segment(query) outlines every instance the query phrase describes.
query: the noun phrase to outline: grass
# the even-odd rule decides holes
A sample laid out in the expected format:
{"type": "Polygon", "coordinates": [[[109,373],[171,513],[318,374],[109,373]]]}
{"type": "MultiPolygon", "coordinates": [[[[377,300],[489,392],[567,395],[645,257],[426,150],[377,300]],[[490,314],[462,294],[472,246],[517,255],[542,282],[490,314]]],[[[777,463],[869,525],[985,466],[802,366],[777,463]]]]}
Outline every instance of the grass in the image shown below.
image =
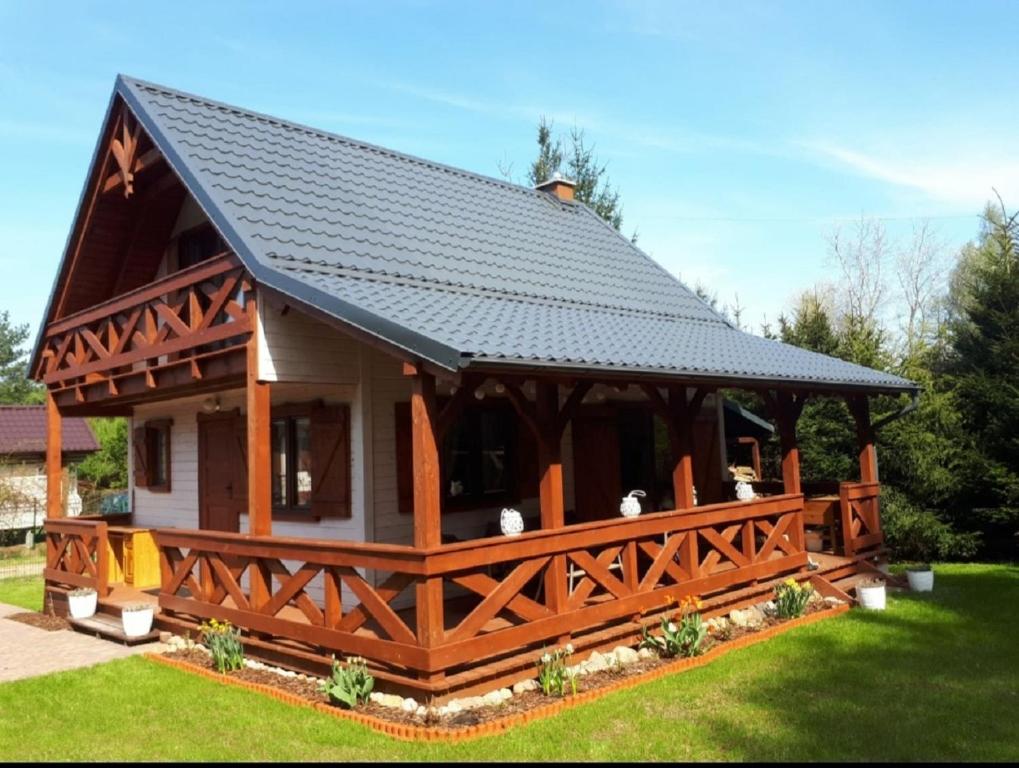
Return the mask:
{"type": "Polygon", "coordinates": [[[4,579],[0,580],[0,602],[18,606],[30,610],[38,611],[42,609],[43,593],[43,580],[41,576],[33,576],[4,579]]]}
{"type": "Polygon", "coordinates": [[[799,629],[750,648],[734,652],[709,665],[617,694],[500,736],[458,745],[400,743],[361,727],[133,658],[82,670],[0,685],[0,754],[7,760],[75,759],[108,760],[508,760],[1012,760],[1019,760],[1019,736],[1013,715],[1019,708],[1019,646],[1013,635],[1019,615],[1019,567],[985,565],[938,566],[934,594],[894,596],[884,613],[855,612],[799,629]]]}

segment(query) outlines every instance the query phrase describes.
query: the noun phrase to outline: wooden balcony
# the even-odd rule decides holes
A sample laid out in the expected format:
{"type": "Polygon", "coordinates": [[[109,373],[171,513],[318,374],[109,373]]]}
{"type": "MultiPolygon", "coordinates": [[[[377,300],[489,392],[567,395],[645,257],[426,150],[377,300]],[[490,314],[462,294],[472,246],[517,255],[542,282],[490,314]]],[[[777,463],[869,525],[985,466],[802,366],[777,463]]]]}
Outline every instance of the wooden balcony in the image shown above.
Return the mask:
{"type": "Polygon", "coordinates": [[[228,252],[151,283],[141,288],[53,322],[45,330],[39,375],[61,408],[113,400],[123,402],[175,386],[201,385],[204,380],[243,375],[244,344],[252,328],[249,309],[252,286],[238,260],[228,252]]]}

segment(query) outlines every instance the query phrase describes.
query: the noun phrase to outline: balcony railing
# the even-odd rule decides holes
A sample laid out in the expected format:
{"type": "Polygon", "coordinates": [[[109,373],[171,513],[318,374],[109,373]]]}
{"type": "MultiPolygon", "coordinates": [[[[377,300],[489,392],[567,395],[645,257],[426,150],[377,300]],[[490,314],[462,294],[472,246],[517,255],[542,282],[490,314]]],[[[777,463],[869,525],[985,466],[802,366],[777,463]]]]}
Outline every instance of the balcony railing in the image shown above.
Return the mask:
{"type": "Polygon", "coordinates": [[[203,359],[241,345],[251,328],[246,306],[246,296],[250,288],[243,268],[232,254],[225,253],[187,269],[179,271],[136,290],[51,323],[45,331],[41,376],[45,384],[55,391],[79,387],[100,382],[107,383],[111,395],[117,394],[118,381],[128,376],[145,376],[148,387],[156,386],[152,371],[170,366],[189,365],[194,378],[201,378],[203,359]]]}

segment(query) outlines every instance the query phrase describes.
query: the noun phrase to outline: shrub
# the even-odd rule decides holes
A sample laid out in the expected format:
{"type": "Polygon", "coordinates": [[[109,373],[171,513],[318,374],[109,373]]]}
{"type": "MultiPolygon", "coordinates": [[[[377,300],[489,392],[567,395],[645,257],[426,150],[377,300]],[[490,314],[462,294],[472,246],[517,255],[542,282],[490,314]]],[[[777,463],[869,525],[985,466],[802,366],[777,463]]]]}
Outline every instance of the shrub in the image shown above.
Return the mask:
{"type": "Polygon", "coordinates": [[[342,665],[333,657],[331,678],[322,683],[321,688],[322,692],[327,694],[331,701],[344,707],[350,709],[367,702],[374,687],[374,677],[369,673],[365,659],[358,657],[347,657],[346,664],[342,665]]]}
{"type": "Polygon", "coordinates": [[[667,616],[663,617],[660,628],[661,636],[652,635],[645,625],[642,630],[641,648],[649,648],[663,657],[689,657],[698,656],[706,650],[704,645],[708,632],[699,612],[701,601],[694,596],[682,600],[680,614],[673,620],[667,616]]]}
{"type": "Polygon", "coordinates": [[[800,617],[804,614],[806,607],[813,592],[813,588],[809,585],[802,585],[794,579],[790,578],[775,587],[775,597],[776,613],[779,618],[788,619],[800,617]]]}
{"type": "Polygon", "coordinates": [[[243,646],[240,639],[240,631],[231,625],[229,621],[220,622],[214,619],[201,625],[201,638],[204,645],[209,649],[215,668],[221,673],[239,670],[243,665],[244,657],[243,646]]]}
{"type": "Polygon", "coordinates": [[[932,561],[955,560],[965,560],[974,556],[979,547],[980,537],[979,533],[959,533],[929,510],[922,509],[909,501],[905,495],[891,487],[882,492],[881,511],[882,527],[888,547],[895,560],[928,563],[932,561]]]}
{"type": "Polygon", "coordinates": [[[539,685],[546,696],[556,695],[565,696],[567,686],[568,684],[573,694],[577,694],[577,671],[569,669],[567,661],[573,654],[574,650],[572,644],[567,644],[565,648],[543,653],[537,663],[537,673],[539,685]]]}

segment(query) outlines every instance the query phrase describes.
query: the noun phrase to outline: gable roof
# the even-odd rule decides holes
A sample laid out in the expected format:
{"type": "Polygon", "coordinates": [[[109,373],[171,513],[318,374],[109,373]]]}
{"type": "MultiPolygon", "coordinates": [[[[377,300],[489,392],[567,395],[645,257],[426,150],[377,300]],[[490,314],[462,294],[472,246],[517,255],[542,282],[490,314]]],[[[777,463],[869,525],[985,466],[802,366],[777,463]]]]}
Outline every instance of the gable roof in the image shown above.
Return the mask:
{"type": "MultiPolygon", "coordinates": [[[[0,459],[14,456],[30,454],[44,454],[46,450],[46,406],[16,405],[14,406],[0,406],[0,459]]],[[[62,453],[90,453],[99,450],[99,446],[89,424],[84,418],[65,416],[62,421],[62,453]]]]}
{"type": "Polygon", "coordinates": [[[119,75],[115,87],[186,187],[257,281],[409,353],[452,371],[479,364],[664,374],[693,379],[771,382],[892,391],[916,389],[904,379],[741,332],[583,204],[562,201],[550,194],[432,162],[119,75]]]}

